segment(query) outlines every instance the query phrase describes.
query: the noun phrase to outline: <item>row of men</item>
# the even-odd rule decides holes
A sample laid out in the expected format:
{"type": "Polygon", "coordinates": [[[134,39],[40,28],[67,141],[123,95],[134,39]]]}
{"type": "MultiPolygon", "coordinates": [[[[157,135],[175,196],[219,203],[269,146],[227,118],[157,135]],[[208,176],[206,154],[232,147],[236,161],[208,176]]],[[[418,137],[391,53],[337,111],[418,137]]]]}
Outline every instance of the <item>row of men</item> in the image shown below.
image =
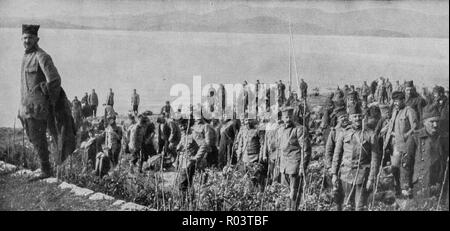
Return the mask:
{"type": "MultiPolygon", "coordinates": [[[[436,188],[449,190],[442,186],[444,181],[446,166],[448,162],[448,118],[448,98],[443,87],[437,86],[433,88],[433,99],[429,103],[416,93],[413,81],[407,81],[404,86],[403,91],[394,91],[392,95],[391,104],[368,103],[366,98],[358,98],[356,92],[350,92],[344,102],[343,98],[338,97],[329,101],[323,118],[322,128],[330,129],[326,145],[325,165],[332,176],[332,184],[336,192],[343,181],[342,172],[336,171],[336,166],[342,160],[335,154],[344,148],[338,144],[344,140],[343,146],[352,142],[346,131],[348,127],[347,113],[344,109],[350,105],[364,105],[363,113],[366,123],[365,130],[373,131],[373,147],[380,157],[381,167],[388,166],[393,175],[395,182],[395,190],[398,197],[412,197],[420,191],[425,197],[436,196],[436,188]]],[[[364,166],[353,169],[351,177],[346,179],[346,183],[356,184],[349,178],[355,177],[356,182],[363,182],[354,175],[358,175],[357,169],[364,166]]],[[[361,208],[367,204],[366,197],[362,195],[357,208],[361,208]]],[[[368,181],[371,185],[374,179],[369,177],[368,181]]],[[[371,150],[362,145],[364,151],[371,150]]],[[[352,151],[358,153],[361,149],[356,149],[352,151]]],[[[364,159],[351,159],[357,162],[364,159]]],[[[370,165],[371,173],[374,166],[370,165]]],[[[368,184],[365,189],[370,189],[368,184]]],[[[361,183],[360,187],[365,186],[361,183]]]]}

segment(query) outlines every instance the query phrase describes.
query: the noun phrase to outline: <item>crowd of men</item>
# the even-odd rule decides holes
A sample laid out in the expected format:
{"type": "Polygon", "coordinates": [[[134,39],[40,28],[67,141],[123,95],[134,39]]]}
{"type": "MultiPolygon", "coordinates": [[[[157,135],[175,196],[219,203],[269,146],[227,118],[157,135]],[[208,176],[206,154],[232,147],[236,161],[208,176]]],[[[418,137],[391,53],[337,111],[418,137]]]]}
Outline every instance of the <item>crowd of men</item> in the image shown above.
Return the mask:
{"type": "MultiPolygon", "coordinates": [[[[62,143],[61,153],[71,153],[75,148],[70,142],[75,132],[85,151],[84,158],[86,170],[92,168],[97,175],[104,175],[119,164],[121,154],[132,156],[131,171],[143,172],[143,165],[150,157],[160,154],[166,169],[175,164],[181,173],[179,189],[187,195],[195,173],[206,174],[203,178],[207,182],[206,166],[219,169],[232,165],[239,166],[244,170],[257,168],[252,177],[254,190],[264,190],[267,184],[279,182],[290,187],[288,210],[297,210],[301,200],[311,156],[312,134],[320,134],[327,138],[323,160],[337,210],[341,210],[347,205],[356,210],[368,209],[370,193],[376,192],[381,172],[387,169],[394,176],[396,196],[400,198],[414,198],[438,196],[446,200],[448,192],[448,143],[449,113],[448,92],[442,86],[435,86],[430,94],[425,88],[420,96],[412,80],[393,86],[388,79],[380,78],[368,86],[366,82],[359,88],[344,86],[344,90],[338,87],[328,98],[323,110],[315,115],[310,111],[308,104],[307,84],[302,79],[299,85],[300,97],[280,80],[277,84],[277,100],[279,111],[258,116],[250,115],[254,112],[249,109],[249,91],[244,90],[244,112],[240,117],[214,114],[214,107],[209,108],[213,115],[211,119],[205,119],[202,110],[192,110],[188,117],[177,117],[173,111],[169,102],[161,109],[161,114],[154,123],[149,118],[151,112],[138,113],[139,97],[135,90],[131,97],[131,112],[127,121],[117,125],[117,114],[114,110],[114,93],[110,88],[105,105],[105,113],[101,122],[96,124],[89,124],[89,117],[97,118],[98,97],[94,89],[90,95],[86,93],[81,102],[75,97],[70,108],[66,108],[67,98],[61,86],[61,79],[49,55],[39,47],[37,33],[39,25],[23,25],[22,33],[25,49],[22,73],[20,118],[32,143],[40,158],[42,173],[32,180],[46,178],[52,175],[48,154],[46,127],[56,137],[61,137],[62,143]],[[318,117],[322,118],[319,123],[315,123],[318,117]],[[310,132],[317,128],[319,133],[310,132]],[[65,114],[71,110],[72,116],[65,114]]],[[[224,86],[220,85],[218,99],[225,97],[224,86]]],[[[270,104],[271,90],[266,92],[266,104],[270,104]]],[[[59,160],[64,161],[65,154],[59,160]]]]}

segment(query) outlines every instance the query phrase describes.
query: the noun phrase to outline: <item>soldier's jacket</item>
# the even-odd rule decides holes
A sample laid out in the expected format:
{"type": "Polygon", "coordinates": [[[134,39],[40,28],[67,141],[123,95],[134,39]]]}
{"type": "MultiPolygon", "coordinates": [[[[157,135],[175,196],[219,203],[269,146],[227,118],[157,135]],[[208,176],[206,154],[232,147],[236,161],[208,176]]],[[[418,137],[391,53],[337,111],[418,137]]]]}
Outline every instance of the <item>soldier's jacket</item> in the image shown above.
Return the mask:
{"type": "Polygon", "coordinates": [[[91,93],[88,98],[88,104],[90,105],[97,106],[98,104],[98,97],[96,93],[94,92],[95,93],[91,93]]]}
{"type": "Polygon", "coordinates": [[[362,184],[367,177],[374,182],[377,172],[379,164],[378,143],[378,139],[375,133],[371,130],[365,130],[364,132],[348,127],[343,134],[339,136],[336,142],[336,147],[334,152],[331,171],[333,174],[340,175],[340,179],[345,182],[352,184],[354,181],[357,174],[358,176],[355,182],[357,184],[362,184]],[[359,171],[358,168],[358,161],[359,163],[359,171]]]}
{"type": "Polygon", "coordinates": [[[181,139],[181,132],[179,127],[177,123],[171,119],[167,119],[165,123],[161,124],[159,128],[159,140],[160,142],[164,142],[166,141],[175,145],[178,145],[181,139]]]}
{"type": "Polygon", "coordinates": [[[105,144],[108,148],[114,150],[119,147],[121,146],[122,132],[121,128],[117,126],[112,127],[114,126],[109,125],[106,129],[105,134],[106,132],[105,144]]]}
{"type": "Polygon", "coordinates": [[[361,91],[363,96],[367,96],[370,95],[370,87],[368,85],[364,85],[363,84],[362,89],[361,91]]]}
{"type": "Polygon", "coordinates": [[[278,129],[277,134],[277,144],[281,155],[280,162],[280,173],[291,174],[299,174],[300,167],[303,167],[302,171],[305,171],[309,163],[310,158],[311,154],[311,149],[309,136],[304,127],[298,124],[294,123],[285,124],[278,129]],[[302,153],[304,149],[304,158],[302,161],[302,153]]]}
{"type": "Polygon", "coordinates": [[[139,105],[140,103],[140,98],[139,94],[135,94],[133,93],[131,97],[131,105],[139,105]]]}
{"type": "Polygon", "coordinates": [[[188,134],[182,133],[181,140],[182,141],[178,144],[177,149],[181,154],[179,159],[180,167],[183,168],[187,168],[190,163],[190,160],[195,157],[199,148],[199,147],[195,141],[192,134],[188,134]]]}
{"type": "Polygon", "coordinates": [[[426,100],[417,94],[416,95],[405,100],[405,104],[413,109],[416,113],[419,122],[422,118],[422,113],[423,109],[426,105],[427,104],[426,100]]]}
{"type": "Polygon", "coordinates": [[[275,122],[271,123],[266,124],[266,129],[264,138],[264,142],[262,144],[261,153],[261,157],[259,158],[263,159],[261,160],[268,159],[273,162],[275,162],[278,156],[277,141],[277,130],[282,126],[275,122]]]}
{"type": "Polygon", "coordinates": [[[37,46],[30,51],[26,51],[22,60],[21,75],[21,105],[19,114],[22,119],[32,118],[46,120],[50,111],[50,105],[54,105],[60,96],[61,88],[61,78],[50,56],[43,50],[37,46]]]}
{"type": "Polygon", "coordinates": [[[113,92],[109,92],[107,96],[107,99],[106,104],[109,105],[113,105],[114,103],[114,94],[113,92]]]}
{"type": "Polygon", "coordinates": [[[84,95],[86,96],[82,96],[84,97],[81,99],[81,104],[84,105],[88,105],[88,96],[84,95]]]}
{"type": "Polygon", "coordinates": [[[77,100],[73,100],[72,103],[72,113],[73,117],[76,117],[81,116],[81,102],[77,100]]]}
{"type": "Polygon", "coordinates": [[[215,132],[211,125],[210,125],[206,123],[202,123],[198,124],[195,124],[192,128],[192,135],[193,139],[199,147],[197,152],[194,158],[198,161],[205,157],[206,153],[210,152],[212,148],[212,145],[215,145],[216,141],[215,132]]]}
{"type": "Polygon", "coordinates": [[[409,137],[407,144],[407,151],[402,160],[402,164],[405,168],[405,176],[403,179],[407,182],[402,182],[404,185],[411,186],[418,183],[418,187],[427,188],[438,183],[442,183],[445,174],[445,170],[447,162],[446,161],[449,155],[449,144],[448,140],[449,138],[448,133],[443,132],[434,139],[426,132],[425,127],[414,132],[412,136],[409,137]]]}
{"type": "Polygon", "coordinates": [[[238,157],[238,160],[242,158],[243,163],[253,163],[258,162],[260,154],[262,138],[260,134],[260,130],[256,128],[251,128],[253,129],[245,129],[245,130],[239,138],[236,152],[238,157]]]}
{"type": "Polygon", "coordinates": [[[339,126],[340,127],[335,127],[331,129],[326,142],[325,149],[325,162],[324,162],[327,169],[331,168],[332,164],[333,157],[334,153],[334,150],[336,146],[336,142],[340,135],[341,136],[345,131],[345,129],[339,126]]]}
{"type": "Polygon", "coordinates": [[[416,112],[409,106],[405,106],[402,110],[394,110],[391,118],[389,123],[385,139],[388,143],[391,138],[395,138],[395,145],[398,150],[404,152],[406,151],[406,142],[408,138],[404,135],[413,128],[413,129],[417,128],[418,120],[416,112]]]}
{"type": "Polygon", "coordinates": [[[129,147],[131,151],[134,151],[141,150],[144,142],[144,137],[146,133],[147,127],[149,125],[145,124],[142,124],[138,123],[130,126],[129,131],[129,147]]]}

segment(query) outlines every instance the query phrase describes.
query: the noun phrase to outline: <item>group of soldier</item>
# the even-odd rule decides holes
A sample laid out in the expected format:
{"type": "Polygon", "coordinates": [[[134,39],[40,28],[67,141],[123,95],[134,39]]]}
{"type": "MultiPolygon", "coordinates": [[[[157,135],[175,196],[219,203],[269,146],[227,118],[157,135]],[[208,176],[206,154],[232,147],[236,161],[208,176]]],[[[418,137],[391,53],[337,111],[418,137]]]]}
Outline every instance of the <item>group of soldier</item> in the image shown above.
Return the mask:
{"type": "MultiPolygon", "coordinates": [[[[96,174],[102,175],[119,164],[121,152],[132,156],[130,166],[133,173],[135,168],[142,172],[144,163],[152,156],[160,154],[164,168],[176,165],[181,174],[179,189],[186,194],[192,186],[193,177],[195,173],[206,174],[203,178],[207,182],[207,175],[203,169],[209,167],[219,169],[232,165],[241,166],[244,171],[254,167],[259,170],[251,177],[255,189],[263,191],[268,183],[280,182],[290,187],[288,210],[297,210],[301,200],[311,156],[311,114],[307,102],[307,85],[302,79],[299,85],[300,97],[280,80],[277,84],[279,112],[272,114],[268,113],[263,116],[251,116],[248,101],[248,91],[244,91],[244,113],[239,120],[235,114],[231,117],[224,115],[205,119],[202,110],[191,110],[188,117],[178,117],[173,113],[169,101],[161,110],[161,114],[154,123],[149,118],[151,112],[138,113],[139,97],[135,90],[131,98],[132,109],[127,121],[117,125],[117,114],[114,110],[114,94],[111,88],[105,106],[105,115],[102,122],[96,125],[89,125],[88,116],[96,117],[98,98],[93,89],[91,95],[86,94],[80,103],[76,97],[72,103],[72,116],[65,117],[68,101],[61,87],[61,79],[49,55],[39,48],[37,33],[39,25],[23,25],[22,30],[25,52],[22,68],[21,109],[19,114],[27,133],[41,160],[41,174],[32,180],[46,178],[52,175],[48,154],[46,132],[47,128],[52,132],[56,126],[55,136],[63,136],[62,152],[67,153],[75,149],[69,142],[74,133],[88,150],[84,158],[87,167],[92,166],[96,174]]],[[[338,88],[329,97],[321,113],[320,132],[327,138],[323,160],[325,167],[325,178],[330,184],[337,210],[341,210],[347,205],[357,210],[367,209],[370,193],[376,194],[380,173],[388,169],[394,177],[396,196],[404,198],[440,196],[448,194],[448,91],[439,86],[433,87],[433,94],[419,96],[412,80],[393,87],[389,81],[381,78],[368,87],[365,81],[361,88],[350,87],[338,88]]],[[[266,91],[266,100],[270,100],[270,91],[266,91]]]]}

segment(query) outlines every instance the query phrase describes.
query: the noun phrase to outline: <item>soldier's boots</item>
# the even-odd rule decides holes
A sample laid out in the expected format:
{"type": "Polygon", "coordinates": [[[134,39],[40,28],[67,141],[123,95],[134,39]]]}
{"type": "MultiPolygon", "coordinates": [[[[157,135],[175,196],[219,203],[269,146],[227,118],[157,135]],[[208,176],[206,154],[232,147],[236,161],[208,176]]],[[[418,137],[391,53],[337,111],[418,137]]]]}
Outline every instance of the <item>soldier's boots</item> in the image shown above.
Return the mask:
{"type": "Polygon", "coordinates": [[[51,167],[49,162],[43,162],[45,163],[41,163],[41,170],[39,174],[32,177],[27,181],[32,182],[48,178],[52,176],[52,174],[51,167]]]}

